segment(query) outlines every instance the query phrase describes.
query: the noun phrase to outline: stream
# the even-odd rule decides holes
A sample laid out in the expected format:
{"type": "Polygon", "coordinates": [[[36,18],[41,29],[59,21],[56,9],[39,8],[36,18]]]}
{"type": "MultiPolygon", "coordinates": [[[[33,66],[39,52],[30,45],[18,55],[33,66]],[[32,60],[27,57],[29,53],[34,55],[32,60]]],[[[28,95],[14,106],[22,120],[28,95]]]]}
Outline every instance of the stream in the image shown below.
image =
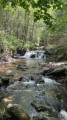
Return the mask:
{"type": "Polygon", "coordinates": [[[4,84],[5,85],[0,86],[0,113],[2,113],[7,105],[11,103],[12,104],[18,104],[22,106],[22,107],[30,117],[31,120],[67,120],[67,111],[66,113],[67,107],[67,94],[66,96],[67,91],[65,89],[61,84],[56,82],[55,79],[52,79],[47,76],[43,76],[42,74],[44,70],[44,66],[41,66],[40,63],[45,63],[46,61],[46,56],[44,52],[45,51],[31,51],[26,53],[25,56],[21,56],[17,61],[10,63],[6,63],[2,65],[0,65],[0,79],[2,79],[6,81],[4,84]],[[6,83],[8,81],[9,79],[9,82],[7,86],[6,83]]]}

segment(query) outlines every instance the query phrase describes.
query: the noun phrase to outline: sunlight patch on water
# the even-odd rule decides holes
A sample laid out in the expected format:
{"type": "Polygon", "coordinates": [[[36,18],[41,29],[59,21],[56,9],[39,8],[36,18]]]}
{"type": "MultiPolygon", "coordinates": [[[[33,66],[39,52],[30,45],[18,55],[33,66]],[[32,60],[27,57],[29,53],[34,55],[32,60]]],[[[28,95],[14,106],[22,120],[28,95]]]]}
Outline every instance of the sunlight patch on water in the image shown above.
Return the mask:
{"type": "Polygon", "coordinates": [[[67,112],[63,110],[61,110],[59,116],[60,114],[60,120],[67,120],[67,112]]]}

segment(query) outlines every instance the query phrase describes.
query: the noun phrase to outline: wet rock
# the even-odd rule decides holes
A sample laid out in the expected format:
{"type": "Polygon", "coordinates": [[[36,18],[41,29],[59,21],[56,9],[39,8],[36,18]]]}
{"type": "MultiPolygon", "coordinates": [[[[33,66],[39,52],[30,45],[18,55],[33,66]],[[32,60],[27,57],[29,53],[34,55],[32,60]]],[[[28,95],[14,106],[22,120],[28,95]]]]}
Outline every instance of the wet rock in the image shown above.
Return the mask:
{"type": "Polygon", "coordinates": [[[59,120],[59,118],[49,117],[45,117],[44,120],[46,119],[49,120],[59,120]]]}
{"type": "Polygon", "coordinates": [[[42,72],[43,76],[45,75],[48,75],[50,73],[54,70],[53,68],[45,67],[43,73],[42,72]]]}
{"type": "Polygon", "coordinates": [[[8,62],[7,58],[5,57],[7,56],[1,56],[0,58],[0,62],[8,62]]]}
{"type": "Polygon", "coordinates": [[[5,96],[0,96],[0,103],[1,101],[4,97],[5,96]]]}
{"type": "Polygon", "coordinates": [[[61,93],[57,93],[57,95],[56,95],[59,100],[63,99],[62,98],[62,94],[61,93]]]}
{"type": "Polygon", "coordinates": [[[2,85],[2,81],[0,81],[0,88],[2,85]]]}
{"type": "Polygon", "coordinates": [[[3,120],[3,118],[1,114],[0,115],[0,120],[3,120]]]}
{"type": "Polygon", "coordinates": [[[20,76],[19,81],[22,81],[23,77],[21,77],[20,76]]]}
{"type": "Polygon", "coordinates": [[[34,80],[34,77],[32,76],[29,77],[31,78],[29,79],[34,80]]]}
{"type": "Polygon", "coordinates": [[[6,77],[14,77],[14,74],[5,74],[6,77]]]}
{"type": "Polygon", "coordinates": [[[19,81],[19,82],[23,80],[23,77],[18,77],[20,78],[16,78],[15,81],[19,81]]]}
{"type": "Polygon", "coordinates": [[[58,65],[60,66],[55,65],[57,66],[52,65],[52,69],[51,67],[47,68],[45,68],[42,74],[43,74],[44,77],[45,75],[51,77],[49,78],[53,78],[63,84],[67,87],[67,65],[63,64],[65,65],[58,65]]]}
{"type": "Polygon", "coordinates": [[[18,68],[17,66],[17,70],[19,70],[19,69],[23,71],[25,71],[27,70],[21,67],[18,68]]]}
{"type": "Polygon", "coordinates": [[[59,75],[63,76],[66,76],[67,72],[67,66],[64,66],[56,68],[49,74],[54,75],[61,76],[59,75]]]}
{"type": "Polygon", "coordinates": [[[51,117],[45,116],[43,117],[38,117],[34,119],[36,120],[61,120],[58,118],[51,117]]]}
{"type": "Polygon", "coordinates": [[[43,80],[41,75],[37,74],[36,73],[36,77],[35,75],[30,76],[30,79],[35,81],[37,85],[38,84],[43,84],[44,82],[44,80],[43,80]]]}
{"type": "Polygon", "coordinates": [[[48,75],[52,74],[53,75],[61,75],[59,74],[64,75],[66,75],[67,73],[67,65],[64,63],[53,63],[51,62],[47,64],[46,65],[44,68],[43,75],[47,75],[46,74],[48,75]]]}
{"type": "Polygon", "coordinates": [[[7,77],[1,79],[3,85],[7,86],[8,84],[9,86],[9,78],[5,78],[7,77]]]}
{"type": "Polygon", "coordinates": [[[46,104],[46,105],[40,103],[40,104],[34,101],[34,102],[31,103],[32,107],[33,105],[37,111],[47,111],[52,112],[52,108],[46,104]]]}
{"type": "Polygon", "coordinates": [[[29,57],[31,58],[35,58],[35,54],[33,54],[29,57]]]}
{"type": "Polygon", "coordinates": [[[21,55],[22,56],[24,56],[26,52],[26,49],[22,48],[24,49],[19,49],[18,47],[17,52],[17,53],[21,55]]]}
{"type": "MultiPolygon", "coordinates": [[[[28,114],[24,111],[20,105],[16,104],[8,104],[7,109],[6,107],[6,111],[8,115],[7,117],[6,115],[6,118],[7,120],[9,115],[12,119],[13,120],[29,120],[29,118],[28,114]]],[[[10,119],[9,118],[9,120],[10,120],[10,119]]]]}
{"type": "Polygon", "coordinates": [[[44,82],[45,81],[41,78],[38,78],[35,80],[36,84],[43,84],[44,82]]]}
{"type": "Polygon", "coordinates": [[[28,68],[29,67],[23,66],[20,64],[17,66],[17,70],[19,70],[26,71],[28,68]]]}

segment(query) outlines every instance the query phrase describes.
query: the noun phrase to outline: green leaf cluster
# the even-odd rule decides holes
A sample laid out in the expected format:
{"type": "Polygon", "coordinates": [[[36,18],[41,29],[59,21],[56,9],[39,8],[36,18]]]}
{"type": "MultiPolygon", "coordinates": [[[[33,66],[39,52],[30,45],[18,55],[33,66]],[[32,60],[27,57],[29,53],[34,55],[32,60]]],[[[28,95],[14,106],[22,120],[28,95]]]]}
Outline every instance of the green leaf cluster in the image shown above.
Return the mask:
{"type": "Polygon", "coordinates": [[[5,31],[0,31],[0,44],[1,42],[0,47],[3,48],[4,48],[4,51],[7,45],[12,51],[16,51],[18,47],[19,48],[20,48],[24,45],[22,43],[24,42],[20,39],[16,39],[18,38],[15,36],[9,35],[4,32],[5,31]]]}
{"type": "Polygon", "coordinates": [[[52,17],[50,14],[49,12],[48,14],[48,10],[52,7],[54,8],[52,9],[62,9],[62,6],[63,0],[59,1],[61,0],[4,0],[0,1],[0,6],[4,7],[9,3],[7,2],[11,2],[12,7],[16,7],[14,6],[18,5],[24,8],[24,10],[25,8],[28,13],[30,9],[29,9],[31,5],[32,8],[36,8],[36,11],[34,13],[34,20],[36,23],[36,21],[41,19],[42,18],[46,24],[50,26],[51,28],[52,24],[52,20],[53,22],[52,17]]]}

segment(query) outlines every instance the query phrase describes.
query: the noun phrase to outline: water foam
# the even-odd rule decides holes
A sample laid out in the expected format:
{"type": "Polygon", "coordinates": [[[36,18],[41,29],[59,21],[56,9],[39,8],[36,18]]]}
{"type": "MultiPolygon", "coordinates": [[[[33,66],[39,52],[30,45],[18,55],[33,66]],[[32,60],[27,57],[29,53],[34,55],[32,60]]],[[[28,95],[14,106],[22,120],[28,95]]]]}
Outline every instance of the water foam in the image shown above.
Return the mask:
{"type": "Polygon", "coordinates": [[[36,58],[37,60],[37,58],[41,59],[42,58],[46,59],[46,55],[44,55],[44,51],[38,52],[40,51],[30,51],[26,52],[26,54],[22,57],[25,58],[31,58],[32,54],[33,55],[35,56],[32,58],[36,58]]]}
{"type": "Polygon", "coordinates": [[[50,84],[58,84],[56,81],[51,79],[47,77],[42,76],[43,81],[44,79],[45,84],[49,85],[50,84]]]}
{"type": "Polygon", "coordinates": [[[36,82],[29,80],[31,81],[25,82],[22,83],[25,85],[34,85],[35,83],[36,82]]]}
{"type": "Polygon", "coordinates": [[[59,116],[60,116],[60,120],[67,120],[67,112],[63,110],[61,110],[59,116]]]}

